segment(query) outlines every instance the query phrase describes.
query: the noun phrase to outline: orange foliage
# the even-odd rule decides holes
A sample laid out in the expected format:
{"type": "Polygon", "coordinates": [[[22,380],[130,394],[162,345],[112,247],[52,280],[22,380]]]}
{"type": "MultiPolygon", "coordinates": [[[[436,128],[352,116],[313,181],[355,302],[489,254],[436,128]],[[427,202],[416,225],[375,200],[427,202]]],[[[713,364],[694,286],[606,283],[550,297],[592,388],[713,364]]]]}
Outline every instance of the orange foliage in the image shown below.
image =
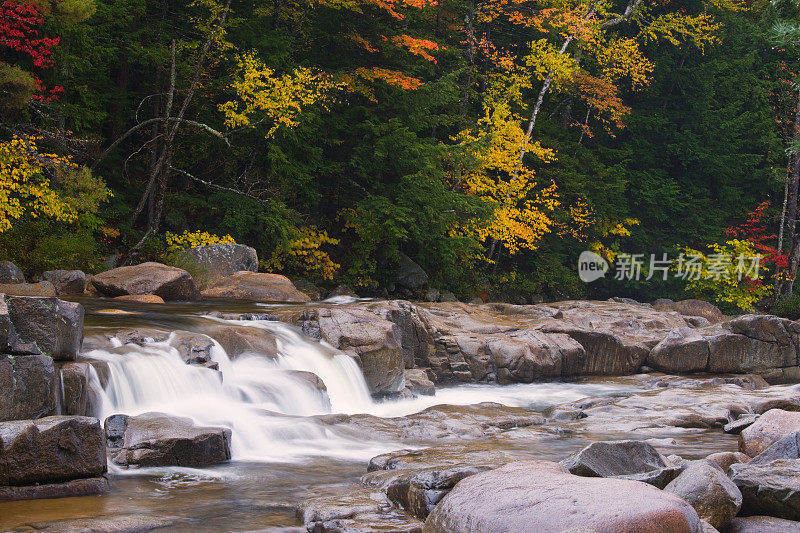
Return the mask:
{"type": "Polygon", "coordinates": [[[379,79],[390,85],[398,87],[407,90],[416,90],[424,84],[421,80],[404,75],[403,72],[376,67],[370,69],[364,68],[360,68],[355,71],[356,76],[372,81],[379,79]]]}
{"type": "Polygon", "coordinates": [[[438,50],[439,46],[436,42],[428,40],[415,38],[405,34],[392,37],[391,42],[398,46],[406,49],[413,54],[422,57],[427,60],[435,63],[436,61],[435,57],[428,52],[432,50],[438,50]]]}

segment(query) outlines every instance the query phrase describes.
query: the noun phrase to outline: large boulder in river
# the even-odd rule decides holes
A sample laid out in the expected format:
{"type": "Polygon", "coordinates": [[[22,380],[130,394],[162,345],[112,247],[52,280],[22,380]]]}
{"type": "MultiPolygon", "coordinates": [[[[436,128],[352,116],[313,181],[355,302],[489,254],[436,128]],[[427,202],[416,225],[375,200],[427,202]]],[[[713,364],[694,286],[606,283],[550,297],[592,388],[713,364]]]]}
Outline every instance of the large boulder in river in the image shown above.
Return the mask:
{"type": "Polygon", "coordinates": [[[721,529],[731,521],[738,513],[742,505],[742,494],[735,484],[727,477],[719,465],[706,460],[691,462],[680,475],[665,487],[665,491],[675,494],[692,505],[701,519],[705,520],[715,528],[721,529]]]}
{"type": "Polygon", "coordinates": [[[191,419],[159,413],[146,413],[138,416],[114,415],[105,420],[105,430],[111,458],[114,463],[125,466],[175,466],[200,467],[225,462],[231,458],[231,430],[223,427],[206,427],[196,426],[191,419]]]}
{"type": "Polygon", "coordinates": [[[90,390],[90,381],[91,365],[86,362],[66,362],[58,365],[57,369],[59,376],[61,399],[61,415],[92,416],[95,405],[92,401],[94,392],[90,390]]]}
{"type": "Polygon", "coordinates": [[[81,304],[48,297],[27,297],[7,296],[6,302],[10,318],[14,325],[17,341],[36,349],[31,353],[41,353],[49,355],[58,360],[74,360],[80,352],[83,340],[83,325],[84,309],[81,304]]]}
{"type": "Polygon", "coordinates": [[[5,260],[0,262],[0,284],[14,284],[25,283],[25,278],[23,273],[20,268],[10,261],[5,260]]]}
{"type": "Polygon", "coordinates": [[[106,472],[106,456],[103,434],[98,420],[94,418],[75,416],[51,416],[41,419],[0,422],[0,485],[30,485],[40,483],[51,483],[98,476],[106,472]]]}
{"type": "Polygon", "coordinates": [[[42,273],[42,278],[52,283],[58,296],[67,295],[83,295],[86,285],[86,277],[85,273],[79,270],[53,270],[42,273]]]}
{"type": "Polygon", "coordinates": [[[234,274],[240,271],[258,272],[258,257],[255,249],[246,245],[231,243],[218,243],[214,244],[194,247],[181,251],[178,257],[181,264],[186,263],[192,265],[197,277],[196,281],[202,286],[209,285],[220,279],[234,274]]]}
{"type": "Polygon", "coordinates": [[[395,277],[397,284],[406,289],[413,290],[423,287],[428,281],[428,276],[424,269],[405,254],[401,252],[399,255],[399,265],[395,277]]]}
{"type": "Polygon", "coordinates": [[[26,283],[0,284],[0,292],[7,295],[39,297],[54,297],[57,295],[54,285],[48,281],[44,281],[37,283],[26,283]]]}
{"type": "Polygon", "coordinates": [[[222,298],[258,301],[305,302],[311,301],[309,297],[297,289],[287,277],[276,274],[241,271],[217,280],[209,287],[202,291],[203,296],[209,298],[222,298]]]}
{"type": "MultiPolygon", "coordinates": [[[[229,358],[235,359],[243,355],[256,355],[271,358],[277,357],[278,350],[275,336],[267,330],[259,327],[222,323],[207,326],[204,330],[210,338],[217,341],[226,352],[229,358]]],[[[184,343],[183,336],[177,335],[173,342],[184,343]]],[[[200,343],[202,347],[206,343],[200,343]]],[[[179,346],[179,351],[183,352],[179,346]]]]}
{"type": "Polygon", "coordinates": [[[726,317],[716,306],[706,301],[694,299],[689,299],[676,302],[664,300],[657,302],[654,306],[656,310],[670,311],[674,311],[686,316],[701,317],[712,323],[722,322],[726,317]]]}
{"type": "Polygon", "coordinates": [[[424,533],[515,533],[523,531],[588,531],[626,533],[699,533],[701,525],[697,513],[690,505],[674,495],[645,484],[629,480],[576,477],[556,463],[544,461],[523,461],[509,464],[500,468],[468,477],[459,482],[429,515],[424,528],[424,533]]]}
{"type": "Polygon", "coordinates": [[[783,437],[795,432],[800,432],[800,412],[771,409],[761,415],[758,420],[741,432],[739,438],[739,450],[751,457],[757,456],[783,437]]]}
{"type": "Polygon", "coordinates": [[[57,414],[56,396],[58,384],[53,361],[49,356],[32,355],[16,356],[0,355],[0,421],[34,419],[57,414]]]}
{"type": "Polygon", "coordinates": [[[800,522],[787,520],[768,516],[752,516],[748,517],[739,517],[732,520],[727,529],[725,529],[725,533],[800,533],[800,522]]]}
{"type": "Polygon", "coordinates": [[[166,300],[195,300],[199,298],[199,292],[191,275],[185,270],[155,262],[147,262],[141,264],[116,268],[93,276],[91,282],[100,293],[106,296],[110,296],[155,294],[166,300]]]}

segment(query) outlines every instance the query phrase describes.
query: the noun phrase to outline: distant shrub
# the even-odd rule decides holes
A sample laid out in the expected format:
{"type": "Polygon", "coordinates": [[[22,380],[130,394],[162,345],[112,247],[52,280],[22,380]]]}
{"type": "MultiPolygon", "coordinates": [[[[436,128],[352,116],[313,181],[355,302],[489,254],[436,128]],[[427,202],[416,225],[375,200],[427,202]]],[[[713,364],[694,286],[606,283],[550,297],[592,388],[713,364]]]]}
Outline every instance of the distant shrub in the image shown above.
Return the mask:
{"type": "Polygon", "coordinates": [[[794,293],[792,295],[778,300],[773,304],[772,312],[778,316],[795,320],[800,319],[800,294],[794,293]]]}

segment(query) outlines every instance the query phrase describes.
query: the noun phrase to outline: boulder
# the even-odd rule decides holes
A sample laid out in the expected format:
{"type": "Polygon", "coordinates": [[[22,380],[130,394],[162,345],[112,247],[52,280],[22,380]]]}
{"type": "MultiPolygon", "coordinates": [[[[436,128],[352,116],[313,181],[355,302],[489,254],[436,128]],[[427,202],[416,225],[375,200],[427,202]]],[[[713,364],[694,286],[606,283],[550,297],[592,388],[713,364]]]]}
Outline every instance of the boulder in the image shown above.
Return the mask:
{"type": "Polygon", "coordinates": [[[724,533],[800,533],[800,522],[793,521],[767,516],[752,516],[748,517],[741,517],[733,519],[724,533]]]}
{"type": "Polygon", "coordinates": [[[740,433],[739,440],[739,450],[751,457],[755,457],[783,437],[792,433],[800,431],[800,412],[786,411],[779,409],[771,409],[761,415],[759,419],[740,433]]]}
{"type": "Polygon", "coordinates": [[[420,266],[405,254],[401,252],[399,254],[399,265],[395,275],[395,280],[397,284],[406,289],[413,290],[423,287],[428,281],[428,275],[420,266]]]}
{"type": "Polygon", "coordinates": [[[720,529],[727,525],[738,513],[742,505],[742,495],[738,488],[725,474],[720,466],[716,463],[705,460],[691,462],[682,473],[665,487],[664,491],[673,493],[692,505],[700,518],[705,520],[715,528],[720,529]]]}
{"type": "Polygon", "coordinates": [[[57,378],[52,358],[38,355],[16,356],[0,355],[0,421],[35,419],[57,414],[57,378]]]}
{"type": "Polygon", "coordinates": [[[136,265],[120,267],[92,276],[91,284],[103,295],[113,297],[125,295],[139,295],[154,294],[166,300],[195,300],[199,298],[199,292],[195,283],[190,274],[182,269],[154,262],[148,262],[136,265]]]}
{"type": "Polygon", "coordinates": [[[83,295],[86,285],[86,277],[85,273],[79,270],[53,270],[45,271],[42,275],[43,279],[52,283],[58,296],[71,295],[83,295]]]}
{"type": "Polygon", "coordinates": [[[723,426],[723,432],[731,434],[739,434],[746,428],[752,425],[757,420],[760,415],[754,414],[744,414],[735,420],[728,423],[723,426]]]}
{"type": "Polygon", "coordinates": [[[423,395],[435,395],[435,385],[429,378],[426,372],[421,369],[410,369],[404,371],[406,387],[411,393],[423,395]]]}
{"type": "Polygon", "coordinates": [[[212,349],[215,345],[214,340],[210,337],[204,334],[178,330],[174,332],[169,338],[169,344],[176,349],[187,364],[202,366],[206,366],[213,361],[212,349]]]}
{"type": "Polygon", "coordinates": [[[780,459],[759,464],[744,463],[731,465],[729,475],[743,495],[742,513],[748,515],[767,515],[792,520],[800,520],[800,459],[780,459]]]}
{"type": "Polygon", "coordinates": [[[138,416],[114,415],[105,420],[105,429],[111,460],[118,465],[147,467],[154,466],[175,466],[200,467],[225,462],[231,458],[231,429],[219,427],[204,427],[196,426],[191,419],[159,413],[146,413],[138,416]]]}
{"type": "Polygon", "coordinates": [[[333,307],[320,309],[316,315],[321,336],[334,347],[357,357],[371,393],[380,395],[401,392],[405,386],[403,353],[401,343],[401,335],[399,330],[392,322],[380,318],[366,310],[333,307]]]}
{"type": "Polygon", "coordinates": [[[51,282],[47,281],[43,281],[38,283],[27,283],[5,284],[0,284],[0,293],[12,296],[48,297],[53,297],[57,296],[55,288],[51,282]]]}
{"type": "Polygon", "coordinates": [[[47,354],[58,360],[74,360],[80,352],[83,340],[83,325],[84,309],[81,304],[48,297],[7,296],[6,301],[10,317],[20,343],[34,345],[39,353],[47,354]]]}
{"type": "Polygon", "coordinates": [[[544,461],[521,461],[468,477],[459,482],[432,511],[425,523],[424,533],[492,533],[532,531],[589,531],[625,533],[660,533],[666,531],[674,533],[696,533],[700,531],[700,521],[695,511],[690,505],[674,495],[645,484],[627,480],[591,478],[575,476],[556,463],[544,461]]]}
{"type": "Polygon", "coordinates": [[[125,295],[114,297],[115,300],[149,304],[161,304],[166,302],[162,297],[154,294],[146,294],[144,295],[125,295]]]}
{"type": "Polygon", "coordinates": [[[27,485],[62,482],[82,478],[90,478],[100,476],[106,472],[105,443],[99,421],[94,418],[75,416],[51,416],[41,419],[0,422],[0,485],[27,485]]]}
{"type": "Polygon", "coordinates": [[[208,288],[202,291],[202,296],[210,298],[223,298],[258,301],[307,302],[311,299],[295,287],[289,279],[284,276],[276,274],[241,271],[217,280],[208,288]]]}
{"type": "Polygon", "coordinates": [[[749,461],[752,465],[766,464],[773,461],[783,459],[800,459],[800,433],[795,432],[785,436],[774,442],[771,446],[749,461]]]}
{"type": "Polygon", "coordinates": [[[143,533],[176,525],[183,521],[178,517],[158,517],[150,515],[142,515],[113,513],[108,516],[89,518],[81,518],[40,522],[34,522],[28,525],[38,533],[143,533]]]}
{"type": "Polygon", "coordinates": [[[187,266],[191,265],[191,270],[195,273],[196,281],[202,286],[213,283],[217,280],[230,276],[241,271],[258,272],[258,257],[255,249],[246,245],[231,243],[218,243],[209,245],[199,246],[183,250],[178,255],[178,262],[187,266]]]}
{"type": "Polygon", "coordinates": [[[25,278],[23,272],[15,264],[10,261],[4,260],[6,261],[0,261],[0,284],[16,284],[25,283],[25,278]]]}
{"type": "Polygon", "coordinates": [[[708,342],[697,330],[687,327],[681,327],[673,330],[657,345],[651,351],[647,357],[646,364],[654,369],[666,372],[693,372],[706,370],[710,351],[708,342]]]}
{"type": "Polygon", "coordinates": [[[593,477],[609,477],[642,474],[654,471],[660,471],[668,467],[662,457],[654,447],[647,442],[641,441],[629,440],[625,441],[600,441],[594,442],[566,459],[562,460],[560,464],[573,474],[580,476],[593,477]]]}

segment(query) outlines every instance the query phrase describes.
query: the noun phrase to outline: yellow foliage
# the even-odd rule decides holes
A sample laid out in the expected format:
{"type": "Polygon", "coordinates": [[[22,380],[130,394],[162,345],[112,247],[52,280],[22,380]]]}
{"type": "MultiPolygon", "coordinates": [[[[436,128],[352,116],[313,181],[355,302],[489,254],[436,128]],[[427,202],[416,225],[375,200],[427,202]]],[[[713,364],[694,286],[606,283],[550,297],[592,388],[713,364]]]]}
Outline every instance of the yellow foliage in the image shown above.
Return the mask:
{"type": "Polygon", "coordinates": [[[286,269],[291,269],[302,275],[317,275],[325,279],[333,279],[334,275],[341,266],[333,262],[328,253],[321,249],[323,245],[338,245],[340,241],[329,236],[325,230],[320,231],[314,226],[300,229],[299,236],[291,241],[285,250],[276,251],[268,261],[262,261],[262,268],[266,270],[275,270],[282,271],[286,269]]]}
{"type": "Polygon", "coordinates": [[[45,176],[45,170],[55,171],[79,168],[69,157],[63,157],[53,154],[39,153],[36,144],[38,139],[31,137],[21,137],[15,136],[9,141],[0,143],[0,233],[12,228],[12,221],[26,214],[32,217],[46,216],[62,222],[75,222],[78,217],[78,211],[70,202],[51,187],[49,179],[45,176]]]}
{"type": "Polygon", "coordinates": [[[175,234],[168,231],[165,235],[168,253],[173,253],[181,250],[199,246],[222,243],[236,243],[231,235],[219,236],[203,231],[198,230],[194,232],[186,231],[181,234],[175,234]]]}
{"type": "Polygon", "coordinates": [[[574,75],[578,70],[577,62],[568,54],[560,54],[558,49],[546,39],[541,39],[530,43],[530,53],[524,57],[524,63],[539,80],[544,80],[549,73],[552,77],[552,85],[555,90],[559,90],[563,86],[571,81],[574,75]]]}
{"type": "Polygon", "coordinates": [[[482,240],[493,239],[501,242],[512,255],[521,249],[536,249],[541,238],[552,230],[554,222],[550,216],[560,203],[554,183],[544,187],[538,186],[533,171],[520,162],[519,155],[525,145],[527,152],[546,162],[556,159],[553,150],[543,148],[537,141],[527,141],[520,117],[512,113],[509,100],[504,99],[488,100],[484,107],[484,114],[474,130],[466,130],[453,138],[463,146],[476,162],[476,168],[462,169],[457,173],[459,177],[454,186],[471,195],[479,197],[494,207],[493,217],[489,221],[475,219],[464,227],[454,228],[454,235],[475,235],[482,240]]]}
{"type": "Polygon", "coordinates": [[[225,115],[225,122],[228,127],[254,126],[265,121],[272,122],[266,137],[272,136],[281,126],[290,128],[299,125],[299,114],[307,107],[316,103],[324,104],[331,90],[340,88],[341,84],[334,82],[329,75],[299,66],[293,73],[278,76],[259,59],[254,52],[246,52],[237,56],[237,73],[230,87],[236,92],[236,99],[219,105],[219,110],[225,115]]]}
{"type": "Polygon", "coordinates": [[[656,17],[650,23],[643,27],[640,34],[645,41],[655,41],[662,37],[672,44],[678,46],[686,41],[692,42],[699,50],[704,51],[706,45],[711,45],[721,42],[715,34],[720,26],[710,14],[701,14],[693,16],[673,12],[656,17]]]}

